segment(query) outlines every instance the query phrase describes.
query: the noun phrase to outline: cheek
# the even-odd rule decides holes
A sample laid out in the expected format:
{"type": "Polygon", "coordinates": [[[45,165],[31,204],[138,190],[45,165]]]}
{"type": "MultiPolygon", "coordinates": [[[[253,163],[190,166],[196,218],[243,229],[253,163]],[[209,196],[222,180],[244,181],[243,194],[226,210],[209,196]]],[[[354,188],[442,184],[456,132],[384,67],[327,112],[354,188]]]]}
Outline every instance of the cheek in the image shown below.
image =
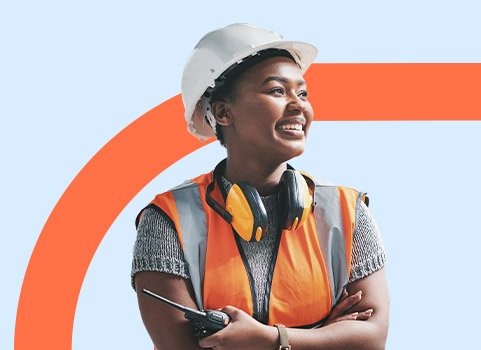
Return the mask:
{"type": "Polygon", "coordinates": [[[271,126],[270,127],[271,130],[281,117],[283,117],[285,110],[285,106],[284,102],[280,99],[267,99],[257,104],[256,109],[256,114],[263,124],[271,126]]]}
{"type": "Polygon", "coordinates": [[[257,104],[251,103],[249,107],[241,110],[237,113],[237,118],[243,118],[238,124],[241,128],[253,132],[257,133],[270,132],[278,119],[279,116],[282,116],[281,108],[272,104],[258,103],[257,104]]]}

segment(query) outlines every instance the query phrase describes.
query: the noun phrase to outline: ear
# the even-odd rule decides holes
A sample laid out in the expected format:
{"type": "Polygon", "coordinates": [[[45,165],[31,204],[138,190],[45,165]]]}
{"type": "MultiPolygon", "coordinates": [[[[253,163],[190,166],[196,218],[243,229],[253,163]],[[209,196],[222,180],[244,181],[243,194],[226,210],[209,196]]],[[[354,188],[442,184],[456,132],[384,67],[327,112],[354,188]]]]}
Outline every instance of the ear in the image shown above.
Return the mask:
{"type": "Polygon", "coordinates": [[[227,102],[221,101],[217,101],[213,103],[211,107],[213,116],[218,124],[223,126],[227,126],[232,124],[232,118],[231,114],[229,110],[229,105],[227,102]]]}

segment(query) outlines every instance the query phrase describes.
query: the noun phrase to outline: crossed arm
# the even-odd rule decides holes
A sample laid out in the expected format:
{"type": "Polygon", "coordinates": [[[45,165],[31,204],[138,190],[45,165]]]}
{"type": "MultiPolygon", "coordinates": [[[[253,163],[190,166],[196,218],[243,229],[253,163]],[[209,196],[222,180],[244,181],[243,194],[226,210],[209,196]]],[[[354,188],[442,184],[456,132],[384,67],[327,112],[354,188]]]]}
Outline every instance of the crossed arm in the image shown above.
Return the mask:
{"type": "MultiPolygon", "coordinates": [[[[272,350],[280,346],[276,327],[263,325],[241,310],[231,306],[222,309],[231,316],[232,321],[225,329],[199,341],[193,337],[192,331],[188,322],[184,317],[183,313],[148,297],[141,293],[142,288],[146,288],[184,305],[196,308],[190,280],[164,273],[147,271],[136,274],[135,282],[140,310],[145,326],[157,349],[199,350],[203,348],[228,349],[260,349],[272,350]]],[[[384,349],[388,330],[389,302],[384,268],[347,286],[348,293],[353,296],[351,300],[355,299],[356,292],[362,290],[362,297],[355,301],[355,305],[338,317],[339,322],[332,322],[318,329],[313,330],[288,328],[289,341],[293,349],[297,350],[320,349],[384,349]],[[365,313],[369,308],[373,310],[372,314],[365,313]],[[357,311],[360,318],[355,320],[357,311]]]]}

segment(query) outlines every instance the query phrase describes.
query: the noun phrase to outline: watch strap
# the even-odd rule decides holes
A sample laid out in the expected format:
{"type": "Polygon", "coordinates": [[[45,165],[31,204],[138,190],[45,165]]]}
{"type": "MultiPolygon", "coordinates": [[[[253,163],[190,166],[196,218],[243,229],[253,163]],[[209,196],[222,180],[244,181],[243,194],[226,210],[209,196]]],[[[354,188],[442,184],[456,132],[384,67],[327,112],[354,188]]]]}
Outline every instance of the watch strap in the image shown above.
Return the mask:
{"type": "Polygon", "coordinates": [[[290,350],[291,348],[290,344],[289,346],[288,336],[286,328],[283,324],[275,324],[275,326],[278,330],[279,336],[279,340],[280,344],[278,349],[281,350],[290,350]]]}

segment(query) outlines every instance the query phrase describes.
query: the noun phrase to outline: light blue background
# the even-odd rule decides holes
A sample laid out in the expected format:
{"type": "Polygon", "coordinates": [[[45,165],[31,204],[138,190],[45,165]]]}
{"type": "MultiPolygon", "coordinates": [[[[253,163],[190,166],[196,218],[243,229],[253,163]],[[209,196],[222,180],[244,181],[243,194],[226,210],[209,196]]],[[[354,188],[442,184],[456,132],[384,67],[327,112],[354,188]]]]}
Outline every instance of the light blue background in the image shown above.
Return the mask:
{"type": "MultiPolygon", "coordinates": [[[[0,303],[0,349],[12,349],[16,307],[25,269],[39,234],[56,202],[77,173],[106,142],[142,114],[180,92],[180,79],[184,63],[198,39],[206,32],[234,22],[247,22],[281,32],[287,38],[311,42],[319,48],[318,62],[481,62],[479,7],[476,1],[305,1],[301,2],[215,1],[197,3],[148,1],[137,2],[117,1],[89,2],[32,1],[2,2],[0,6],[0,84],[1,220],[0,261],[3,275],[0,303]]],[[[291,163],[324,179],[368,191],[371,199],[371,208],[381,228],[389,259],[387,268],[391,299],[391,319],[388,349],[467,349],[476,347],[481,308],[476,292],[479,287],[478,259],[481,169],[479,165],[481,122],[324,122],[313,125],[306,154],[291,163]]],[[[73,349],[151,349],[152,345],[143,326],[129,279],[132,247],[135,237],[133,220],[138,211],[157,193],[210,168],[224,156],[219,144],[212,144],[178,162],[162,174],[133,199],[108,231],[91,264],[82,288],[76,313],[73,341],[73,349]]],[[[169,116],[165,116],[165,128],[169,127],[169,116]]]]}

